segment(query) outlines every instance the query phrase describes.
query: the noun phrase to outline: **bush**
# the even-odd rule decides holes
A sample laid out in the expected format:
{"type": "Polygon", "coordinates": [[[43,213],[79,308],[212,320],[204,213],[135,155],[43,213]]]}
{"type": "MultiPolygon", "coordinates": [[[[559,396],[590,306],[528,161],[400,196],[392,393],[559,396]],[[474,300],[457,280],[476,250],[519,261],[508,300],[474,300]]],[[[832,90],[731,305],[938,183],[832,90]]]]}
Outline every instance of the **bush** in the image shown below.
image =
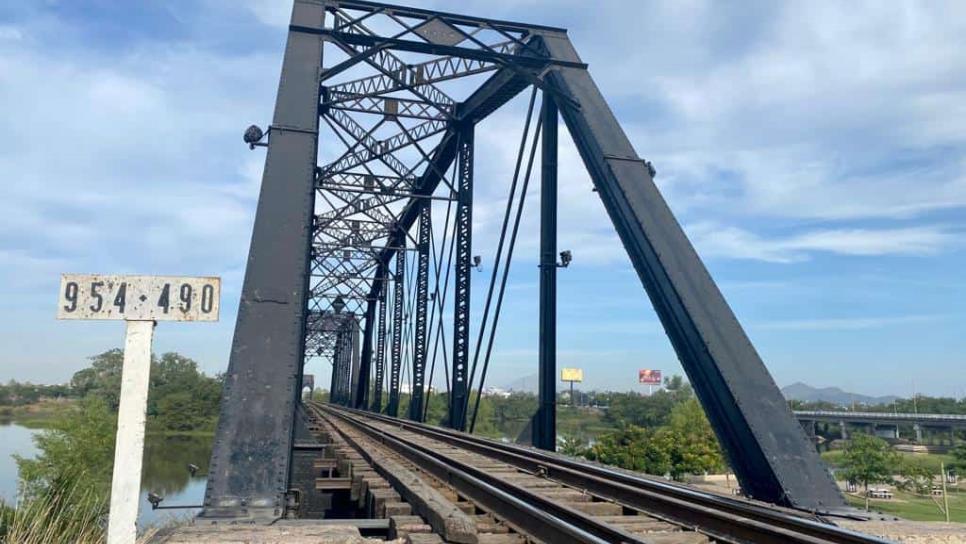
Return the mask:
{"type": "Polygon", "coordinates": [[[62,487],[50,487],[41,493],[22,500],[15,510],[0,503],[0,542],[6,543],[29,544],[69,543],[86,544],[103,542],[105,537],[105,522],[107,518],[107,499],[91,490],[84,490],[75,484],[62,487]]]}
{"type": "Polygon", "coordinates": [[[30,499],[48,496],[58,497],[73,493],[73,489],[82,489],[98,497],[108,497],[112,468],[116,417],[109,409],[105,401],[97,397],[90,397],[80,402],[65,414],[52,422],[50,427],[36,435],[34,439],[39,451],[35,459],[16,457],[25,498],[30,499]]]}

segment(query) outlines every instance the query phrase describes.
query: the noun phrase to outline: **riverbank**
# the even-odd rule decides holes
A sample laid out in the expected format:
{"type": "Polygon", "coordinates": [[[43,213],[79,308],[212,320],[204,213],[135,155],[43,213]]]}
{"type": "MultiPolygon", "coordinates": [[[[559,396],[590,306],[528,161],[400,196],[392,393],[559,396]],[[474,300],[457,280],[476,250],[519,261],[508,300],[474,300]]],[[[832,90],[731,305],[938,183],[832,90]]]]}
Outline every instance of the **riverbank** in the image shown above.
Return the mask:
{"type": "Polygon", "coordinates": [[[0,421],[7,421],[33,428],[43,427],[45,422],[49,422],[54,420],[77,403],[75,399],[46,399],[32,404],[0,406],[0,421]]]}
{"type": "MultiPolygon", "coordinates": [[[[29,429],[40,430],[50,428],[52,423],[77,404],[77,399],[63,399],[59,400],[46,400],[30,404],[15,406],[0,406],[0,425],[6,425],[15,424],[29,429]]],[[[158,437],[211,438],[214,434],[214,424],[202,429],[184,430],[156,429],[154,423],[149,419],[145,435],[158,437]]]]}

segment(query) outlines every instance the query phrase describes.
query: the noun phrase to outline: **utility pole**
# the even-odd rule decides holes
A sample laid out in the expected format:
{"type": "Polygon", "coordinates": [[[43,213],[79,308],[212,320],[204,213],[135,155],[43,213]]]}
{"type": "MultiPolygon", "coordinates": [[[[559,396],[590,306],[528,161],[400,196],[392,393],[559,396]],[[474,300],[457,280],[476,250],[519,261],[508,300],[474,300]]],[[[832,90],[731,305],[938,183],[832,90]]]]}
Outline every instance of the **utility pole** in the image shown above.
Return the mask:
{"type": "Polygon", "coordinates": [[[950,517],[948,500],[947,487],[947,479],[945,467],[944,462],[940,461],[941,471],[941,479],[943,498],[944,507],[943,509],[946,523],[950,523],[950,517]]]}

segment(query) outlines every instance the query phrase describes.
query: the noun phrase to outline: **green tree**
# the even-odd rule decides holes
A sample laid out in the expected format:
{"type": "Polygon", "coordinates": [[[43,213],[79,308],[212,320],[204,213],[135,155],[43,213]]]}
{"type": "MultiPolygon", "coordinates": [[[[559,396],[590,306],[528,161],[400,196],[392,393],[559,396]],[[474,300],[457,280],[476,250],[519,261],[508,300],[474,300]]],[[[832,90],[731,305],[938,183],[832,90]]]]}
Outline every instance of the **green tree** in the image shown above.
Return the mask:
{"type": "Polygon", "coordinates": [[[70,382],[71,387],[78,396],[83,397],[93,395],[103,399],[111,411],[116,411],[119,404],[120,387],[123,362],[123,351],[119,349],[113,349],[103,353],[90,357],[91,365],[75,373],[70,382]]]}
{"type": "MultiPolygon", "coordinates": [[[[212,430],[218,414],[222,385],[221,377],[212,378],[201,372],[194,360],[176,353],[166,353],[158,357],[152,357],[152,362],[147,411],[149,429],[176,432],[203,430],[212,430]]],[[[78,396],[101,398],[112,412],[116,412],[119,404],[121,373],[123,365],[123,352],[118,348],[90,357],[91,366],[75,373],[71,380],[71,388],[78,396]]]]}
{"type": "Polygon", "coordinates": [[[155,429],[170,431],[212,430],[218,413],[222,386],[220,379],[208,377],[199,371],[197,363],[193,360],[176,353],[166,353],[152,363],[151,387],[148,400],[148,414],[155,429]]]}
{"type": "Polygon", "coordinates": [[[662,440],[657,440],[654,433],[645,428],[632,425],[628,425],[616,431],[602,435],[595,444],[588,449],[584,454],[586,458],[622,468],[659,475],[663,475],[669,473],[671,469],[671,460],[667,443],[662,440]]]}
{"type": "Polygon", "coordinates": [[[24,494],[29,497],[50,493],[62,495],[71,489],[91,490],[98,497],[106,498],[109,492],[112,467],[116,418],[104,400],[98,397],[88,397],[52,423],[49,428],[37,434],[34,439],[39,452],[34,459],[16,457],[24,494]]]}
{"type": "Polygon", "coordinates": [[[865,492],[865,509],[869,511],[869,485],[879,483],[889,483],[893,481],[893,475],[900,462],[899,455],[883,440],[874,436],[862,434],[855,434],[845,448],[842,464],[845,477],[849,480],[861,484],[865,492]]]}
{"type": "Polygon", "coordinates": [[[896,470],[900,478],[897,481],[897,486],[901,489],[920,495],[930,495],[932,490],[933,484],[937,473],[932,470],[927,464],[911,460],[907,460],[898,463],[896,470]]]}
{"type": "Polygon", "coordinates": [[[658,439],[667,444],[671,459],[671,474],[676,480],[687,474],[698,474],[718,472],[724,469],[725,465],[723,455],[719,444],[701,406],[695,398],[690,399],[674,407],[669,417],[669,424],[659,431],[658,439]]]}
{"type": "Polygon", "coordinates": [[[634,425],[625,425],[616,431],[602,435],[583,455],[587,458],[628,469],[659,475],[669,475],[675,479],[681,479],[688,474],[701,474],[723,470],[725,465],[719,444],[701,407],[695,398],[678,401],[664,418],[667,424],[650,429],[634,425]]]}
{"type": "Polygon", "coordinates": [[[953,458],[953,466],[957,471],[966,472],[966,444],[960,444],[949,450],[953,458]]]}
{"type": "Polygon", "coordinates": [[[577,436],[563,436],[558,439],[557,451],[562,454],[575,457],[582,456],[585,454],[587,446],[584,440],[577,436]]]}

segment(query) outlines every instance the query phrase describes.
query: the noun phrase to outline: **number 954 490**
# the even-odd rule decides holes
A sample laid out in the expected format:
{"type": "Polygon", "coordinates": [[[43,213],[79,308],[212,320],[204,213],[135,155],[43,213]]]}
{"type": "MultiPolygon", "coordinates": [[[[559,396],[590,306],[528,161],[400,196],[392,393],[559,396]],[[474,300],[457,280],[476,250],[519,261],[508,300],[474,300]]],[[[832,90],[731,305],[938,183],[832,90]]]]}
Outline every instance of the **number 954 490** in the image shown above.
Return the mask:
{"type": "Polygon", "coordinates": [[[95,319],[175,321],[217,321],[220,303],[220,278],[212,277],[135,276],[125,275],[64,274],[61,279],[57,318],[62,319],[95,319]]]}

